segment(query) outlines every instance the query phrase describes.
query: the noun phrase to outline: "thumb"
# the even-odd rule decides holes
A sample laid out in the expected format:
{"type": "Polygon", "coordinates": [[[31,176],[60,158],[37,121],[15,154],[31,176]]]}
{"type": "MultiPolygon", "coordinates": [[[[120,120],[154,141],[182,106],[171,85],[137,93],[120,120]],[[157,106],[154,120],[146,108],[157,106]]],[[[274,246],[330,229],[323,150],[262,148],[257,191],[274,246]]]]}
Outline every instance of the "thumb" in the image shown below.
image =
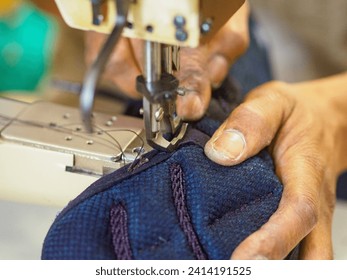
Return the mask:
{"type": "Polygon", "coordinates": [[[285,93],[289,85],[278,82],[272,82],[259,87],[251,92],[244,103],[235,109],[229,117],[215,133],[205,147],[205,153],[212,161],[225,166],[235,165],[255,155],[270,144],[274,138],[278,130],[288,117],[294,105],[294,101],[285,93]]]}

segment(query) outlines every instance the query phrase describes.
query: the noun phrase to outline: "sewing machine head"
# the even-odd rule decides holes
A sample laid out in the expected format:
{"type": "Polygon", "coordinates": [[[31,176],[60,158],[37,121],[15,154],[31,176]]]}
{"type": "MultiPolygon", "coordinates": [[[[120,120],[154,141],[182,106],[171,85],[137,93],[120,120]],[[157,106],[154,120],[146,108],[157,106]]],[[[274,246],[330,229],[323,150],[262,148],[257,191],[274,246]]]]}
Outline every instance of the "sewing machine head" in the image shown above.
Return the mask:
{"type": "Polygon", "coordinates": [[[147,142],[154,148],[166,150],[173,150],[186,133],[187,125],[176,115],[176,99],[178,94],[184,94],[185,89],[179,88],[179,82],[175,77],[175,72],[179,70],[179,47],[195,47],[209,40],[243,4],[245,0],[101,0],[55,0],[64,19],[71,27],[86,30],[92,30],[104,33],[111,33],[98,57],[86,75],[80,99],[83,118],[88,131],[94,131],[91,116],[92,112],[95,88],[100,74],[107,60],[120,36],[143,39],[145,41],[144,48],[143,75],[137,78],[137,89],[144,95],[143,109],[147,142]]]}

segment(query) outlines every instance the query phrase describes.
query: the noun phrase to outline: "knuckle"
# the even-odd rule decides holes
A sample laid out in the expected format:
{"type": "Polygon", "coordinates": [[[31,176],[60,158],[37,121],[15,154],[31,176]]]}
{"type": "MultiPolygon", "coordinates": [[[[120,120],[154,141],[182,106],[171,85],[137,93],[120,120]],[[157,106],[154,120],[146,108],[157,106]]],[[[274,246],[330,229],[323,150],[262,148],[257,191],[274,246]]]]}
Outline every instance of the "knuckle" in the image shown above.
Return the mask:
{"type": "Polygon", "coordinates": [[[317,224],[318,220],[318,206],[316,201],[312,196],[306,195],[308,196],[303,196],[302,201],[302,208],[304,215],[305,220],[309,222],[309,226],[310,224],[312,228],[313,227],[317,224]]]}
{"type": "Polygon", "coordinates": [[[287,95],[289,85],[287,83],[278,81],[272,81],[261,85],[251,91],[248,95],[246,100],[249,100],[261,98],[265,98],[272,102],[278,102],[289,99],[288,98],[288,93],[287,95]]]}
{"type": "Polygon", "coordinates": [[[191,121],[195,121],[198,120],[203,116],[205,112],[205,108],[202,103],[201,99],[196,95],[192,95],[187,98],[183,97],[182,97],[178,99],[177,110],[178,115],[185,120],[191,121]]]}
{"type": "Polygon", "coordinates": [[[193,121],[200,120],[198,119],[202,118],[205,112],[205,110],[202,105],[197,105],[197,103],[193,103],[193,105],[189,111],[187,109],[186,111],[185,118],[190,120],[193,121]]]}
{"type": "Polygon", "coordinates": [[[253,125],[259,128],[260,129],[270,129],[269,124],[269,123],[266,112],[267,108],[264,108],[260,102],[245,102],[235,109],[235,115],[234,119],[240,119],[240,121],[246,121],[248,125],[253,126],[253,125]]]}
{"type": "Polygon", "coordinates": [[[265,108],[260,104],[256,102],[247,102],[242,104],[233,111],[227,122],[227,127],[232,127],[239,130],[243,132],[249,144],[249,152],[253,148],[255,152],[260,147],[264,147],[268,146],[271,142],[273,138],[274,128],[271,120],[269,120],[268,108],[265,108]]]}
{"type": "Polygon", "coordinates": [[[233,42],[236,52],[240,55],[246,52],[250,44],[250,37],[248,32],[244,30],[233,30],[233,42]]]}
{"type": "Polygon", "coordinates": [[[301,194],[296,200],[293,206],[300,221],[300,223],[306,227],[306,232],[309,233],[314,227],[317,223],[319,214],[317,202],[311,195],[305,195],[301,194]]]}

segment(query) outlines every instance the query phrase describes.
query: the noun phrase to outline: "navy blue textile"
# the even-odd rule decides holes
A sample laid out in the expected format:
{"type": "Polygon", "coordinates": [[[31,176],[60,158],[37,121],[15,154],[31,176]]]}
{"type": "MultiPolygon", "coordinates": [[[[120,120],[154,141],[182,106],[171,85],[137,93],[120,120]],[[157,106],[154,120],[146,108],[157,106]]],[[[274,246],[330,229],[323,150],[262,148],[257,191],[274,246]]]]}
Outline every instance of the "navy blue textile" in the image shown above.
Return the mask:
{"type": "MultiPolygon", "coordinates": [[[[172,154],[155,151],[147,157],[152,159],[136,171],[131,171],[126,167],[106,176],[95,183],[67,207],[57,218],[50,229],[45,240],[42,253],[42,259],[121,259],[125,253],[119,253],[115,247],[114,237],[118,240],[128,238],[130,244],[125,255],[137,259],[228,259],[235,248],[241,241],[264,224],[276,209],[282,193],[282,186],[273,172],[272,162],[268,154],[264,151],[240,165],[233,167],[223,167],[208,160],[204,154],[202,146],[208,138],[206,134],[195,129],[191,129],[184,144],[172,154]],[[113,229],[110,223],[110,210],[116,205],[122,205],[126,214],[126,229],[120,229],[123,235],[117,237],[113,236],[113,229]],[[173,165],[181,167],[183,181],[179,181],[183,197],[174,194],[171,170],[173,165]],[[204,253],[199,255],[199,249],[204,253]]],[[[212,132],[219,123],[205,119],[199,126],[212,132]]],[[[125,220],[119,217],[120,222],[125,220]]]]}
{"type": "Polygon", "coordinates": [[[341,174],[339,178],[338,177],[337,188],[337,198],[343,200],[347,200],[347,172],[343,172],[345,173],[341,174]]]}

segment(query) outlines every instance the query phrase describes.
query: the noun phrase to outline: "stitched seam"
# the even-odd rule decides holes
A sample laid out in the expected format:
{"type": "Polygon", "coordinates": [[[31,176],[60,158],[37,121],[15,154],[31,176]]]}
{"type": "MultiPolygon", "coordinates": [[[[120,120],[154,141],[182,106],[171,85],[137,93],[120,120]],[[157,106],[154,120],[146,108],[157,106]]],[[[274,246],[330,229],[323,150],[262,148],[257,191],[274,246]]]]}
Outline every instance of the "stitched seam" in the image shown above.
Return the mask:
{"type": "Polygon", "coordinates": [[[126,210],[122,204],[118,202],[118,204],[113,205],[110,211],[110,224],[112,236],[112,241],[115,255],[118,260],[133,260],[129,239],[128,234],[128,225],[127,221],[128,219],[126,210]]]}
{"type": "Polygon", "coordinates": [[[175,163],[170,166],[170,170],[172,187],[172,191],[174,202],[176,209],[176,213],[178,217],[180,226],[182,229],[187,239],[188,243],[192,250],[197,260],[203,260],[207,259],[205,254],[199,241],[196,233],[194,230],[188,210],[186,205],[185,194],[185,186],[182,169],[180,165],[175,163]]]}
{"type": "MultiPolygon", "coordinates": [[[[78,206],[83,203],[87,200],[94,196],[106,191],[115,186],[116,184],[120,184],[124,181],[130,178],[131,176],[140,174],[146,171],[156,165],[169,159],[176,151],[172,153],[164,153],[154,150],[144,155],[151,158],[150,162],[152,162],[159,157],[163,157],[156,162],[156,163],[149,166],[142,170],[131,173],[127,172],[120,175],[121,178],[114,180],[115,176],[122,170],[126,170],[129,166],[125,166],[118,170],[114,173],[106,176],[102,178],[95,182],[73,200],[67,205],[62,210],[56,218],[55,221],[59,221],[61,217],[67,213],[72,209],[78,206]],[[104,185],[102,189],[93,190],[90,194],[89,191],[97,186],[102,185],[100,184],[104,185]],[[110,176],[112,176],[112,180],[108,181],[110,176]]],[[[202,140],[199,138],[194,139],[191,141],[187,140],[180,144],[180,148],[182,148],[191,145],[198,144],[202,148],[206,141],[202,140]]],[[[199,131],[202,137],[209,137],[208,135],[201,131],[199,131]]]]}

